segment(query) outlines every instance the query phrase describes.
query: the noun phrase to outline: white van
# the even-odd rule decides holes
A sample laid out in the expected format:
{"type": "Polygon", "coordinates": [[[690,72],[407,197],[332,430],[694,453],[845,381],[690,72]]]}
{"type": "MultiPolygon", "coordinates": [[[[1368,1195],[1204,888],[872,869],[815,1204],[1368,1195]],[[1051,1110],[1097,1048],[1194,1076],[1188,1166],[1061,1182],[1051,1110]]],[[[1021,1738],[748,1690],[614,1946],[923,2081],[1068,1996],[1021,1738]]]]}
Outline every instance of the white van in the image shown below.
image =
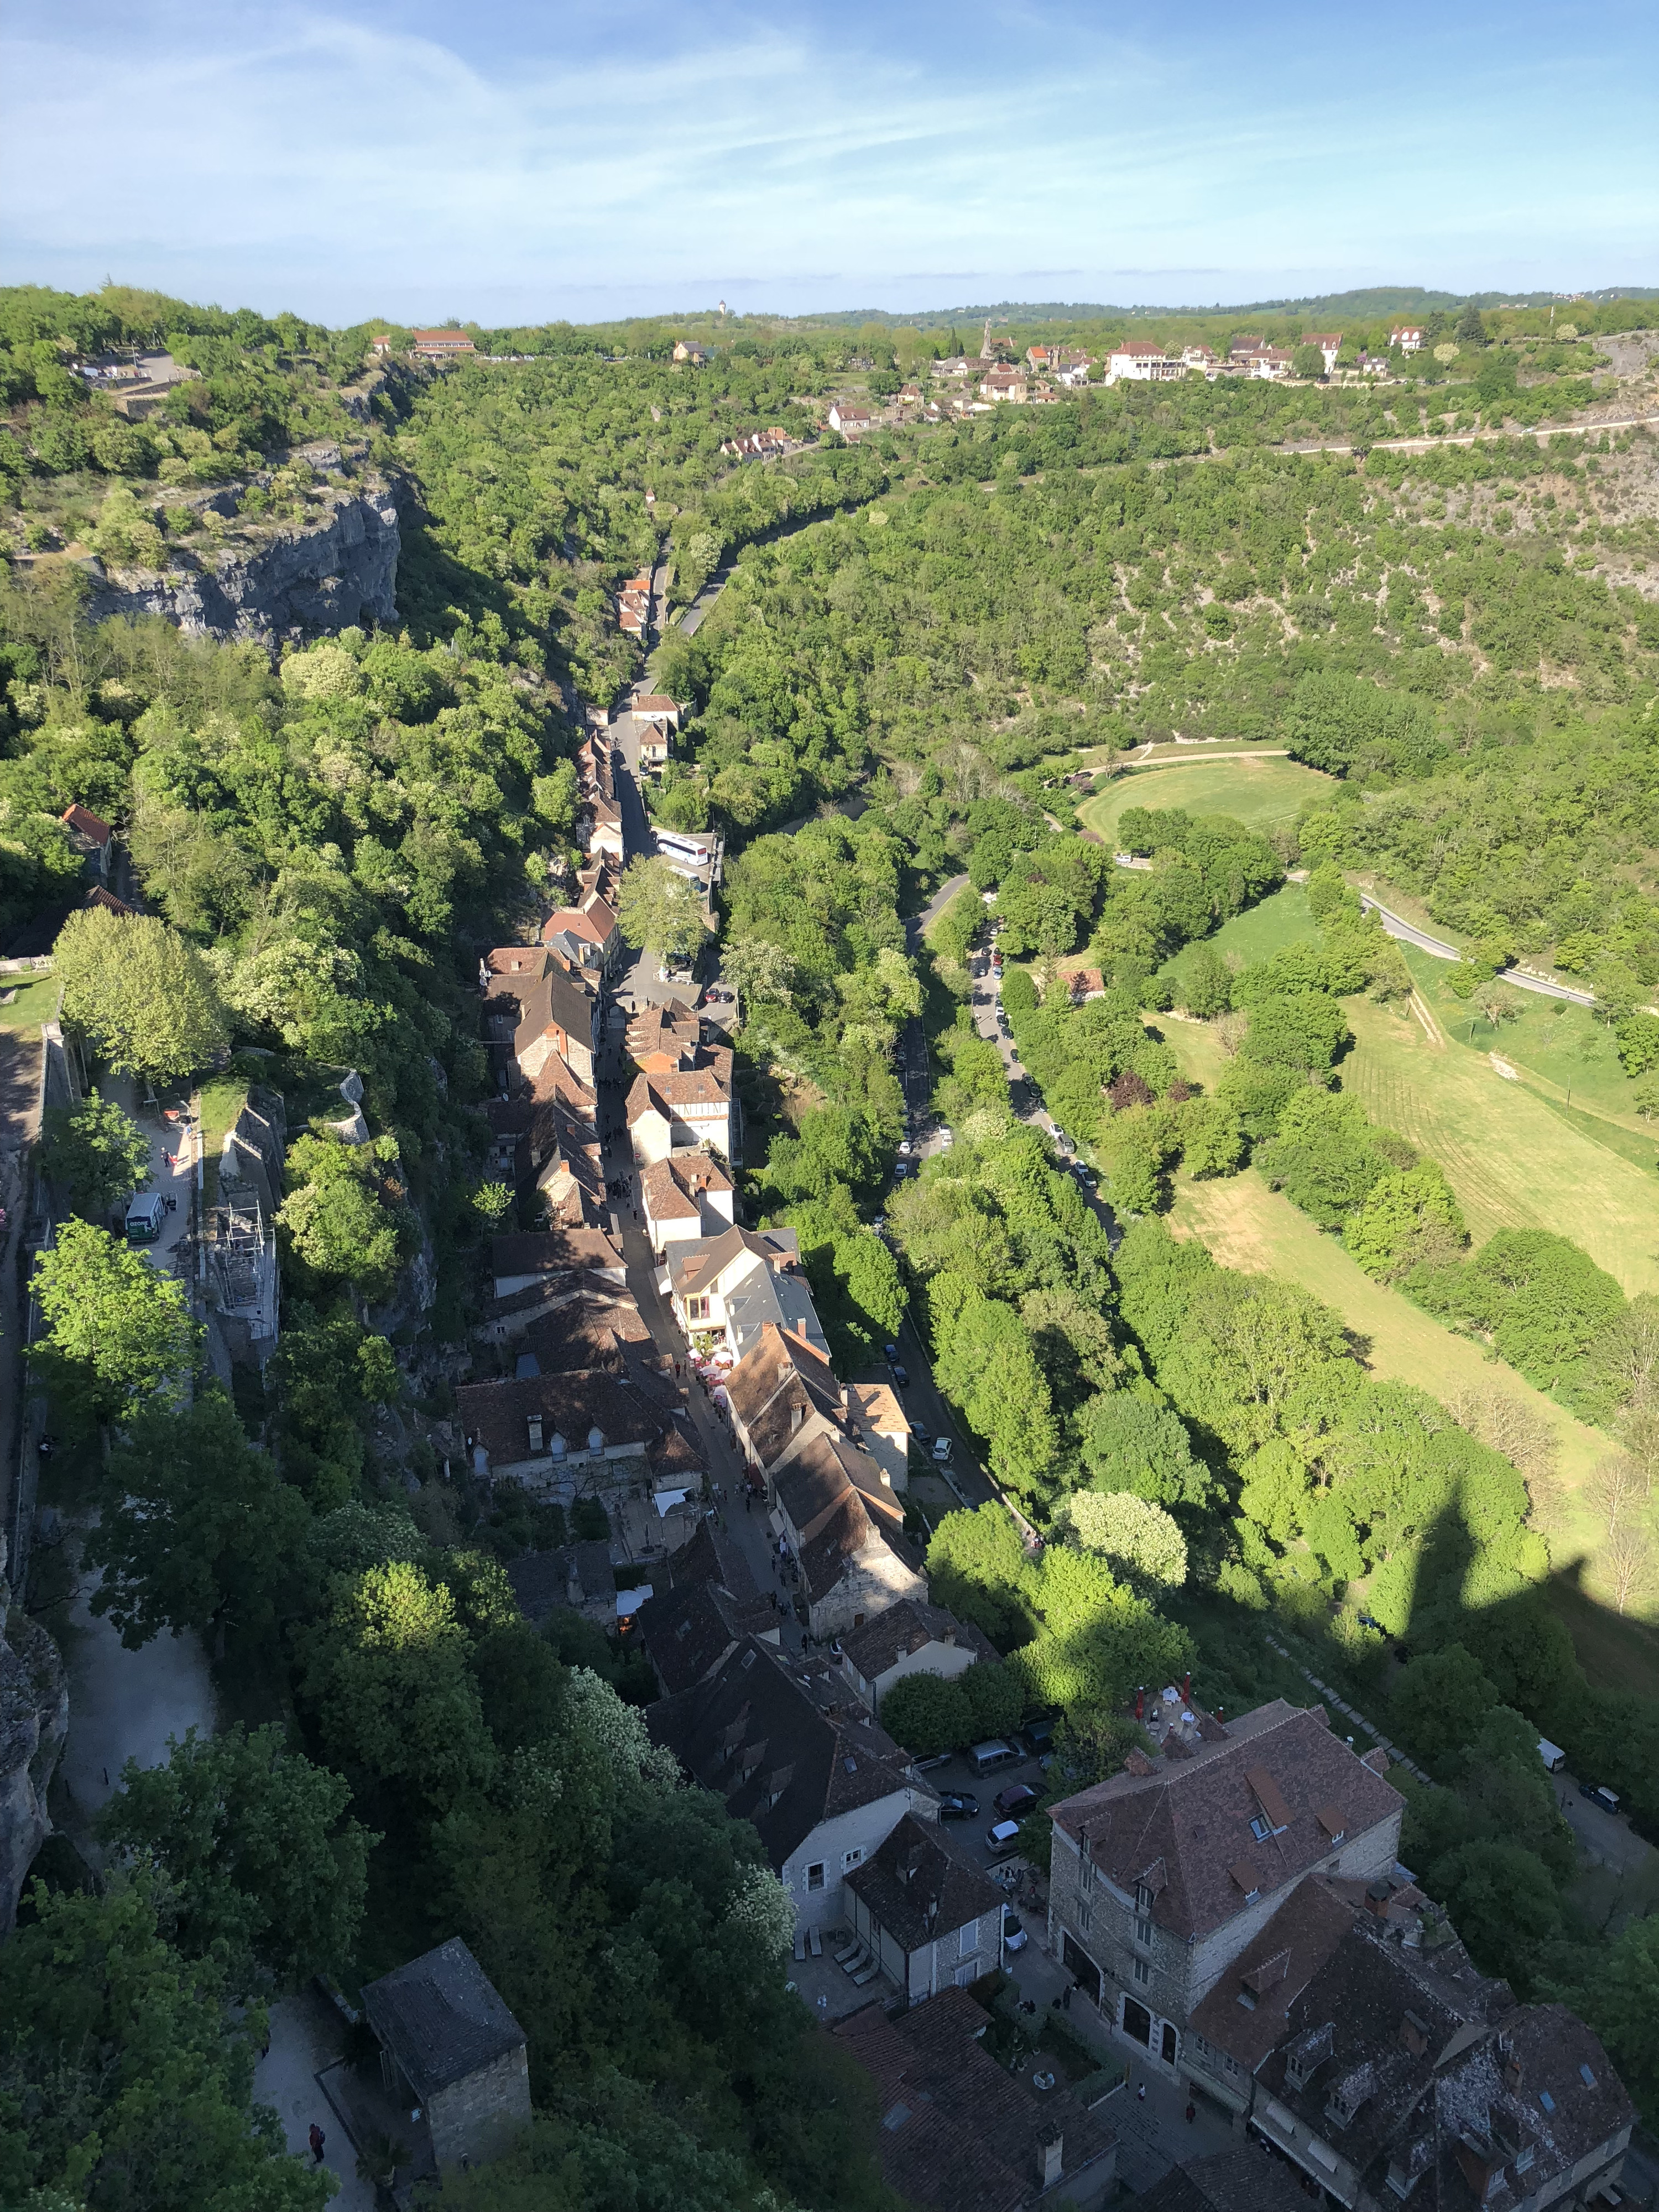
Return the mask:
{"type": "Polygon", "coordinates": [[[1002,1820],[987,1831],[986,1840],[988,1849],[994,1858],[1000,1858],[1009,1856],[1018,1848],[1020,1833],[1019,1822],[1012,1820],[1002,1820]]]}
{"type": "Polygon", "coordinates": [[[135,1197],[129,1203],[125,1219],[125,1231],[127,1242],[131,1244],[147,1244],[160,1240],[166,1216],[165,1201],[158,1193],[148,1193],[135,1197]]]}

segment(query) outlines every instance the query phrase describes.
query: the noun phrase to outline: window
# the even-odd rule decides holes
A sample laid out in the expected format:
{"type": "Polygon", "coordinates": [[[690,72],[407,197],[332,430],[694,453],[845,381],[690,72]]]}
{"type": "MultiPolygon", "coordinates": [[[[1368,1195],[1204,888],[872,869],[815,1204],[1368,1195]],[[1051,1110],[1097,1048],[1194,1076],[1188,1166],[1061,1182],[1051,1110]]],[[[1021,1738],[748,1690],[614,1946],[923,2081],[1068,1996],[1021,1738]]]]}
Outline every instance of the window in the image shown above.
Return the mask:
{"type": "Polygon", "coordinates": [[[1091,1926],[1092,1913],[1091,1902],[1086,1899],[1080,1899],[1076,1905],[1074,1913],[1076,1923],[1080,1930],[1087,1932],[1091,1926]]]}
{"type": "Polygon", "coordinates": [[[1151,1918],[1137,1916],[1133,1924],[1134,1939],[1137,1943],[1146,1948],[1152,1948],[1153,1931],[1151,1918]]]}
{"type": "Polygon", "coordinates": [[[1151,1972],[1150,1964],[1144,1959],[1138,1958],[1133,1960],[1133,1977],[1137,1984],[1144,1987],[1149,1984],[1151,1972]]]}
{"type": "Polygon", "coordinates": [[[849,1870],[860,1863],[864,1856],[864,1847],[854,1847],[842,1853],[842,1864],[843,1871],[849,1870]]]}
{"type": "Polygon", "coordinates": [[[1254,1837],[1258,1842],[1267,1840],[1274,1832],[1272,1824],[1264,1817],[1258,1814],[1251,1820],[1251,1831],[1254,1837]]]}
{"type": "Polygon", "coordinates": [[[688,1321],[694,1322],[707,1322],[709,1316],[710,1301],[707,1296],[689,1297],[684,1303],[688,1321]]]}
{"type": "Polygon", "coordinates": [[[808,1893],[823,1891],[824,1885],[825,1868],[823,1863],[815,1863],[808,1866],[806,1871],[808,1893]]]}

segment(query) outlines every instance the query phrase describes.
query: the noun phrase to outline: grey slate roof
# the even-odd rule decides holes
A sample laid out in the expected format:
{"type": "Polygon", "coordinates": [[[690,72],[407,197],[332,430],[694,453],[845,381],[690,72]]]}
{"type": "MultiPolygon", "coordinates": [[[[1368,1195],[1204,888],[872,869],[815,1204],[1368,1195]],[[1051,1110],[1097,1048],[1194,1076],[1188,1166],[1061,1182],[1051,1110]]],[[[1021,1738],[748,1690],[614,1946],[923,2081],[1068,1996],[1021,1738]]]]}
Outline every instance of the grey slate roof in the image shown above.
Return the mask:
{"type": "Polygon", "coordinates": [[[1188,2161],[1167,2172],[1152,2189],[1136,2199],[1138,2212],[1286,2212],[1301,2193],[1285,2163],[1248,2141],[1232,2148],[1188,2161]]]}
{"type": "Polygon", "coordinates": [[[956,1854],[940,1828],[907,1814],[871,1857],[848,1875],[847,1882],[907,1954],[1003,1907],[1007,1897],[982,1871],[956,1854]]]}
{"type": "Polygon", "coordinates": [[[362,2003],[370,2025],[422,2102],[439,2091],[465,2079],[525,2044],[526,2036],[463,1940],[455,1937],[365,1987],[362,2003]]]}
{"type": "Polygon", "coordinates": [[[754,1825],[776,1870],[822,1820],[906,1790],[907,1758],[821,1663],[803,1665],[751,1636],[744,1638],[710,1679],[648,1708],[647,1720],[653,1740],[672,1750],[692,1779],[723,1797],[732,1814],[754,1825]]]}

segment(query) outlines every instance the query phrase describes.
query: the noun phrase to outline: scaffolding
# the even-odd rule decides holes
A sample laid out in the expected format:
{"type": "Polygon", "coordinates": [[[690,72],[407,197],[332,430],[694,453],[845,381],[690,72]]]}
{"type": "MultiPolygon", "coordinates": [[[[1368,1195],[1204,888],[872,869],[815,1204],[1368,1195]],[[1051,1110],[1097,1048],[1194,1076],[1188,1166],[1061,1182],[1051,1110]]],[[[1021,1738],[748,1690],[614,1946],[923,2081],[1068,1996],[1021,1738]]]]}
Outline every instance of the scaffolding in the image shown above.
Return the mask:
{"type": "Polygon", "coordinates": [[[273,1344],[277,1333],[277,1270],[275,1234],[265,1224],[258,1196],[248,1185],[222,1185],[219,1198],[207,1212],[206,1243],[209,1279],[213,1303],[220,1315],[243,1323],[255,1346],[273,1344]]]}

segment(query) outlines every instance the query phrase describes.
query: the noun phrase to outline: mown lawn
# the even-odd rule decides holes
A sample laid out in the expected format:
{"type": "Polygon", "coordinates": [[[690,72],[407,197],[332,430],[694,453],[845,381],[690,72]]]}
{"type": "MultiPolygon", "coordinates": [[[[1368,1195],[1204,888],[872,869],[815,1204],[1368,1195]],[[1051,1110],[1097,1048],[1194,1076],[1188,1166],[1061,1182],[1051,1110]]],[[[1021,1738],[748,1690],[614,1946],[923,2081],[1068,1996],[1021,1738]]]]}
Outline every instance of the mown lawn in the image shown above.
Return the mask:
{"type": "MultiPolygon", "coordinates": [[[[1553,1480],[1534,1486],[1534,1522],[1549,1540],[1561,1611],[1587,1664],[1623,1653],[1618,1679],[1630,1682],[1637,1671],[1651,1677],[1652,1693],[1659,1694],[1659,1643],[1644,1620],[1619,1621],[1597,1562],[1605,1532],[1583,1502],[1583,1492],[1597,1464],[1614,1449],[1611,1439],[1579,1421],[1474,1341],[1445,1328],[1398,1292],[1370,1279],[1340,1246],[1251,1170],[1232,1178],[1180,1183],[1171,1226],[1178,1235],[1198,1236],[1221,1264],[1245,1272],[1270,1273],[1298,1283],[1337,1313],[1361,1342],[1366,1364],[1378,1376],[1413,1384],[1445,1403],[1464,1392],[1502,1393],[1530,1407],[1550,1426],[1559,1455],[1553,1480]]],[[[1650,1599],[1640,1610],[1659,1616],[1650,1599]]]]}
{"type": "Polygon", "coordinates": [[[1357,1044],[1340,1066],[1342,1085],[1363,1100],[1374,1120],[1394,1128],[1439,1162],[1452,1183],[1476,1243],[1503,1227],[1540,1227],[1574,1239],[1630,1293],[1659,1290],[1659,1177],[1652,1164],[1659,1152],[1635,1115],[1605,1121],[1583,1109],[1577,1084],[1571,1113],[1520,1058],[1512,1024],[1496,1040],[1478,1017],[1471,1043],[1468,1012],[1456,1000],[1431,1004],[1432,1037],[1423,1022],[1358,998],[1345,1002],[1357,1044]],[[1523,1078],[1508,1080],[1492,1065],[1493,1050],[1523,1078]]]}
{"type": "Polygon", "coordinates": [[[1226,815],[1259,830],[1291,823],[1310,799],[1332,787],[1333,778],[1286,758],[1258,756],[1230,759],[1184,759],[1124,773],[1079,809],[1079,823],[1110,842],[1118,817],[1126,807],[1181,807],[1195,815],[1226,815]]]}
{"type": "Polygon", "coordinates": [[[8,980],[3,987],[7,989],[15,988],[16,995],[9,1004],[0,1005],[0,1028],[24,1034],[34,1034],[43,1023],[56,1016],[60,984],[49,972],[36,980],[13,983],[8,980]]]}

